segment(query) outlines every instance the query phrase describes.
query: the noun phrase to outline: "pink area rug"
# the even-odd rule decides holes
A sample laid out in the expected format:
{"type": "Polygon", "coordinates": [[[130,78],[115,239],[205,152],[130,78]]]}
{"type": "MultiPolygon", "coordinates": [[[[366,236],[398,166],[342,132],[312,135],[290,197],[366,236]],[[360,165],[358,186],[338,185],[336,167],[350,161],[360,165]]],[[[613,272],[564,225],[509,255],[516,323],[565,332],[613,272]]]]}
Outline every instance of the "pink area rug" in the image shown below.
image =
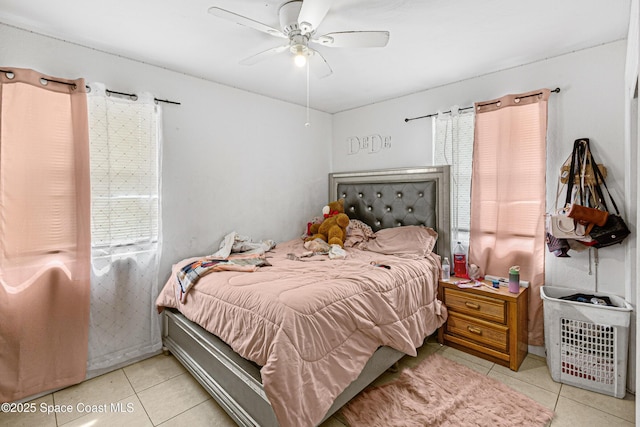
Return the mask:
{"type": "Polygon", "coordinates": [[[369,388],[352,400],[341,412],[351,427],[485,426],[497,427],[528,426],[546,426],[553,417],[554,413],[528,397],[489,377],[434,353],[414,368],[403,370],[398,379],[382,386],[369,388]]]}

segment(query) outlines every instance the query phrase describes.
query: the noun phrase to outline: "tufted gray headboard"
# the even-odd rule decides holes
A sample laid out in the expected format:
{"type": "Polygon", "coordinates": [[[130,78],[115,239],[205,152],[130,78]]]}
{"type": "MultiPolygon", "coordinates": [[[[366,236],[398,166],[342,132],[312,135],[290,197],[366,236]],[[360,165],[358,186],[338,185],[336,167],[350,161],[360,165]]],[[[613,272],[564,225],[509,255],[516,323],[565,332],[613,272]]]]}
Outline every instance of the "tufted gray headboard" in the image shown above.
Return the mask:
{"type": "Polygon", "coordinates": [[[330,200],[345,199],[345,212],[351,218],[358,219],[371,226],[374,231],[384,228],[406,225],[424,225],[432,228],[439,233],[435,251],[442,256],[450,257],[450,175],[449,166],[432,167],[410,168],[355,172],[333,173],[329,175],[329,192],[330,200]]]}

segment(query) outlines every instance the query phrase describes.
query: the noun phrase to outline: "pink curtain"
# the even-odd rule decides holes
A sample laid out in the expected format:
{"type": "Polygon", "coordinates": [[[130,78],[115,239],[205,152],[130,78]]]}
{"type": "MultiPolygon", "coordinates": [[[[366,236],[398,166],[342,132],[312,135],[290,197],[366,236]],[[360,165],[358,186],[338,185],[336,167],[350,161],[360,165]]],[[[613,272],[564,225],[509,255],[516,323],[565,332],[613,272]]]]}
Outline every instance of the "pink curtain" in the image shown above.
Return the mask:
{"type": "Polygon", "coordinates": [[[0,72],[0,402],[12,401],[41,392],[84,381],[86,371],[89,312],[90,221],[89,152],[85,84],[83,79],[69,80],[45,76],[32,70],[11,68],[10,72],[0,72]]]}
{"type": "Polygon", "coordinates": [[[544,345],[543,314],[539,288],[544,282],[545,231],[544,227],[547,109],[549,90],[544,89],[518,95],[508,95],[495,100],[475,104],[476,116],[472,180],[469,262],[480,266],[486,274],[508,277],[509,266],[520,265],[520,278],[530,282],[529,303],[529,345],[544,345]]]}

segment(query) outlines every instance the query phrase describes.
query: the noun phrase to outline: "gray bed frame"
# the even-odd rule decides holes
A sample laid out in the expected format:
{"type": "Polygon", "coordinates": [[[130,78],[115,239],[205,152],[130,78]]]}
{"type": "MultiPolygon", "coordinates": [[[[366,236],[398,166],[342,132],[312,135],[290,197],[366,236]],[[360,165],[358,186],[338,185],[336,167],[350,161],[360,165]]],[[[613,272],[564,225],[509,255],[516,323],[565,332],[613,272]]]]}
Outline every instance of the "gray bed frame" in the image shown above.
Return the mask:
{"type": "MultiPolygon", "coordinates": [[[[370,225],[374,230],[402,225],[424,225],[434,228],[438,233],[436,252],[442,256],[449,256],[450,246],[450,174],[448,166],[438,166],[329,174],[329,200],[345,198],[345,211],[350,217],[359,219],[370,225]]],[[[179,311],[167,308],[163,312],[163,343],[166,351],[170,351],[212,396],[239,426],[278,426],[276,418],[262,385],[259,366],[241,357],[220,339],[184,317],[179,311]]],[[[389,347],[380,347],[369,360],[359,377],[337,398],[325,416],[324,421],[395,363],[405,354],[389,347]]]]}

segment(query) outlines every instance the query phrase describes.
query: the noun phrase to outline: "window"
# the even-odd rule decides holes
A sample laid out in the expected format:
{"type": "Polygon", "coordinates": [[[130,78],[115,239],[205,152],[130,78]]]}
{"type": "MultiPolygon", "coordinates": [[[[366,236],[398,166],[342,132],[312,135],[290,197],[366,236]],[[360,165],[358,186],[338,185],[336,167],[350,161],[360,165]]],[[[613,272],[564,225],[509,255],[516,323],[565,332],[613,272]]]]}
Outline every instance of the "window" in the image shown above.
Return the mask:
{"type": "Polygon", "coordinates": [[[506,276],[511,266],[520,266],[520,279],[529,282],[529,306],[528,311],[529,345],[544,345],[543,308],[539,287],[544,284],[545,234],[544,220],[545,210],[547,104],[550,92],[547,88],[518,95],[506,95],[499,99],[476,104],[476,124],[474,145],[471,232],[468,260],[481,267],[485,275],[506,276]]]}
{"type": "Polygon", "coordinates": [[[435,165],[451,165],[452,185],[451,215],[452,233],[452,242],[462,241],[467,246],[469,241],[470,219],[470,203],[471,181],[475,115],[473,110],[457,113],[457,107],[452,107],[453,113],[441,113],[433,117],[433,157],[435,165]]]}
{"type": "Polygon", "coordinates": [[[156,104],[139,102],[113,97],[89,96],[89,115],[91,150],[92,235],[92,246],[97,247],[122,246],[157,241],[159,220],[158,131],[158,116],[156,104]]]}
{"type": "Polygon", "coordinates": [[[101,83],[90,83],[91,91],[88,97],[90,137],[92,255],[91,274],[91,310],[87,368],[90,376],[97,375],[115,366],[120,366],[152,354],[161,348],[160,317],[150,314],[153,310],[158,284],[158,269],[161,252],[160,206],[159,193],[160,184],[161,110],[151,94],[139,94],[135,100],[111,95],[101,83]]]}

